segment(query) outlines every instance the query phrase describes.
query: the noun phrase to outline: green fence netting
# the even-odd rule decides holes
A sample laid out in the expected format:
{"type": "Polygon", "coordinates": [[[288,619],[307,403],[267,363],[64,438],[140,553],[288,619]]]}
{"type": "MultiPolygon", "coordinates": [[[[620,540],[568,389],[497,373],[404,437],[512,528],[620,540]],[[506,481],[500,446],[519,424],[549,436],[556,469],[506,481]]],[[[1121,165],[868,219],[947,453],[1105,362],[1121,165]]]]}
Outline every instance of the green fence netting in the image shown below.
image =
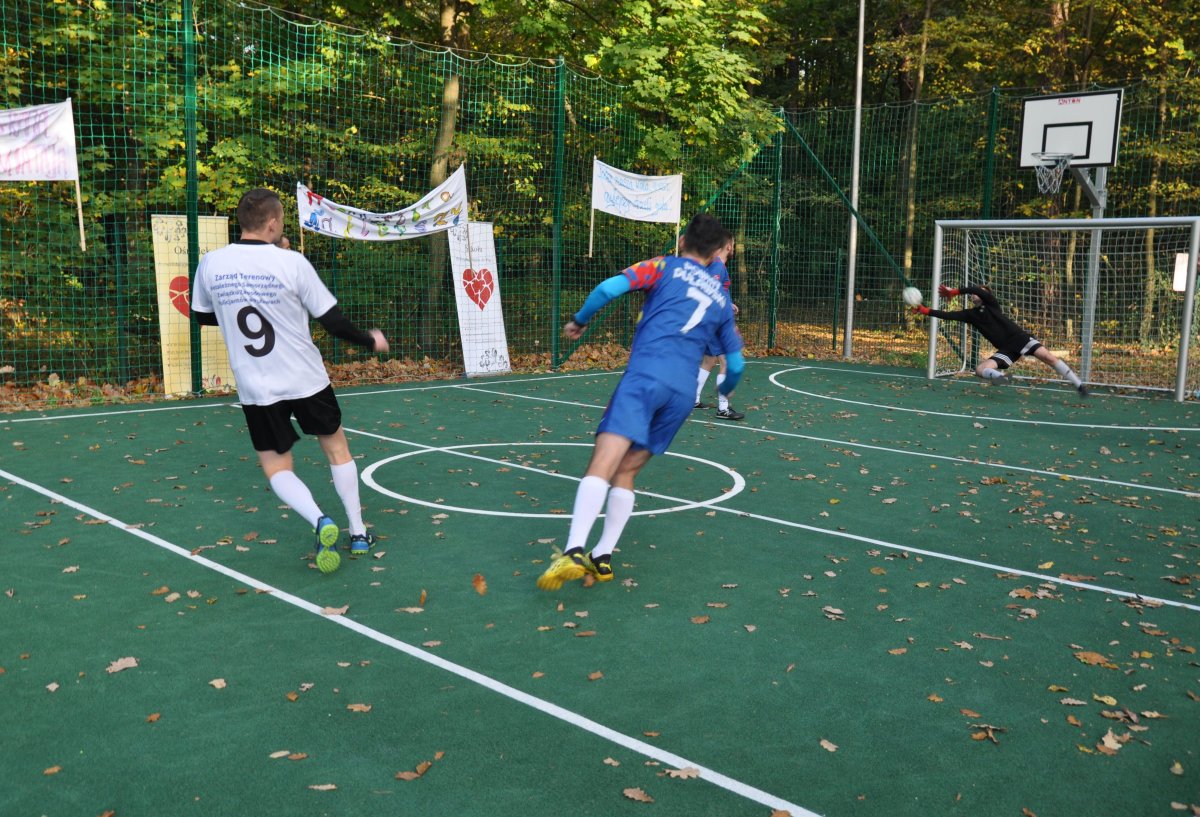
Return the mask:
{"type": "MultiPolygon", "coordinates": [[[[432,188],[438,175],[466,163],[471,219],[494,223],[510,358],[526,365],[559,365],[573,350],[558,330],[596,281],[673,245],[674,227],[596,215],[594,253],[588,256],[592,158],[645,173],[684,173],[684,216],[709,207],[734,230],[740,247],[731,269],[743,333],[755,353],[837,355],[844,347],[853,110],[780,111],[778,134],[743,163],[725,164],[700,145],[672,168],[639,166],[640,119],[623,101],[623,88],[562,63],[462,54],[317,23],[297,22],[268,8],[226,0],[120,0],[103,6],[74,0],[9,0],[0,6],[0,91],[5,109],[73,99],[87,249],[80,249],[73,183],[0,181],[0,407],[18,407],[47,383],[98,400],[132,394],[164,395],[163,359],[184,344],[194,360],[207,351],[197,328],[162,336],[152,232],[154,216],[177,216],[191,227],[178,251],[193,266],[200,251],[199,222],[213,216],[232,217],[239,194],[251,186],[271,186],[288,201],[298,181],[342,203],[376,211],[399,210],[432,188]]],[[[962,99],[867,107],[862,114],[860,220],[852,314],[856,355],[923,366],[926,338],[898,299],[906,277],[923,289],[929,280],[934,218],[1087,215],[1087,206],[1070,183],[1055,197],[1038,195],[1032,174],[1016,168],[1016,136],[1024,91],[999,91],[962,99]]],[[[395,357],[454,361],[461,355],[444,237],[369,244],[307,234],[304,249],[354,322],[384,329],[395,357]]],[[[1200,107],[1196,81],[1167,86],[1126,85],[1119,165],[1110,172],[1108,215],[1189,215],[1200,210],[1200,107]]],[[[636,298],[627,298],[594,322],[587,340],[627,345],[639,310],[636,298]]],[[[315,333],[331,362],[353,366],[365,357],[315,333]]],[[[358,381],[389,377],[386,365],[355,372],[358,381]]],[[[196,365],[190,390],[204,388],[196,365]]]]}

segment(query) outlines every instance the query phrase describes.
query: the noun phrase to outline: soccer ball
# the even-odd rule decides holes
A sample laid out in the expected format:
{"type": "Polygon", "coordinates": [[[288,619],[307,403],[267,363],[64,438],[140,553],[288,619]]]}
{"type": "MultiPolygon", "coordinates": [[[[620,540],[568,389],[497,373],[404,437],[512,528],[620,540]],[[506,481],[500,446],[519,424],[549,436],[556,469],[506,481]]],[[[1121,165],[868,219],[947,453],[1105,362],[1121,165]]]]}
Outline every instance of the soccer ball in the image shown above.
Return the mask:
{"type": "Polygon", "coordinates": [[[904,301],[908,306],[913,307],[920,305],[923,301],[923,296],[920,290],[912,286],[904,288],[902,295],[904,301]]]}

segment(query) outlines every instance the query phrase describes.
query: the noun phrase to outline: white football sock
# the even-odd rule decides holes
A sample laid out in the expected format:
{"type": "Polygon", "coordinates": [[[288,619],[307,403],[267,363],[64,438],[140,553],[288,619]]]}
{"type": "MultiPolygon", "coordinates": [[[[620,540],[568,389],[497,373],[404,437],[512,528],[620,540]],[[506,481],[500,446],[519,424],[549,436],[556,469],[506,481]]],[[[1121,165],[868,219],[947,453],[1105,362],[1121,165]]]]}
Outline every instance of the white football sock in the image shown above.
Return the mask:
{"type": "Polygon", "coordinates": [[[585,476],[581,481],[577,490],[567,542],[564,553],[576,549],[583,550],[593,525],[600,513],[609,490],[609,483],[598,476],[585,476]]]}
{"type": "Polygon", "coordinates": [[[1004,373],[998,368],[989,368],[983,370],[983,379],[989,379],[1000,380],[1004,378],[1004,373]]]}
{"type": "Polygon", "coordinates": [[[697,379],[697,390],[695,402],[700,402],[703,390],[711,371],[702,368],[699,371],[697,379]]]}
{"type": "Polygon", "coordinates": [[[269,479],[270,485],[275,494],[287,505],[314,527],[322,515],[321,511],[308,488],[292,470],[281,470],[269,479]]]}
{"type": "Polygon", "coordinates": [[[729,409],[729,400],[727,396],[720,393],[719,389],[726,379],[726,375],[720,372],[717,377],[718,397],[718,410],[725,411],[729,409]]]}
{"type": "Polygon", "coordinates": [[[609,492],[605,510],[605,519],[601,538],[592,551],[593,558],[608,555],[613,552],[623,530],[632,514],[635,504],[635,493],[629,489],[613,487],[609,492]]]}
{"type": "Polygon", "coordinates": [[[1078,376],[1069,366],[1065,361],[1060,359],[1052,366],[1057,373],[1067,378],[1072,385],[1076,387],[1080,386],[1082,382],[1078,376]]]}
{"type": "Polygon", "coordinates": [[[367,532],[362,518],[357,464],[353,459],[346,463],[330,466],[334,486],[343,503],[347,516],[350,535],[359,535],[367,532]]]}

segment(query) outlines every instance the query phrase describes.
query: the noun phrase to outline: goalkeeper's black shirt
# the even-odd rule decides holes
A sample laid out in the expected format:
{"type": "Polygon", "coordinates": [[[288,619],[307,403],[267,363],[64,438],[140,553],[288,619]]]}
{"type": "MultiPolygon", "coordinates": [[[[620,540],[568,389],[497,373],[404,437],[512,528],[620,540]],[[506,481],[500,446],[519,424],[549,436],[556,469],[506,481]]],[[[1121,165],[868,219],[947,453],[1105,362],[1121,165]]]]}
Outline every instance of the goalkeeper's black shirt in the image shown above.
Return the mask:
{"type": "Polygon", "coordinates": [[[990,290],[972,286],[959,289],[962,294],[973,294],[981,298],[982,304],[967,309],[955,311],[946,311],[931,309],[928,314],[944,320],[958,321],[973,325],[996,349],[1010,348],[1015,344],[1019,350],[1031,337],[1029,333],[1004,315],[996,298],[990,290]]]}

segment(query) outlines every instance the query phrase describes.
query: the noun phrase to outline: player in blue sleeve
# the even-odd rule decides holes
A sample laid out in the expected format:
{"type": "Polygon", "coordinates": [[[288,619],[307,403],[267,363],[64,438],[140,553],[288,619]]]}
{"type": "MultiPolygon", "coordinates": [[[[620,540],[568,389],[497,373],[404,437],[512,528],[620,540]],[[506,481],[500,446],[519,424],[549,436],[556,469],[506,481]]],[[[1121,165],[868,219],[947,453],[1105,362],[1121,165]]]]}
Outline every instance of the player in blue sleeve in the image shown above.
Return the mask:
{"type": "MultiPolygon", "coordinates": [[[[707,409],[713,406],[702,401],[703,391],[714,366],[720,366],[717,378],[718,397],[716,417],[720,419],[738,421],[744,419],[745,415],[732,407],[729,395],[720,393],[720,386],[728,376],[725,356],[717,348],[706,349],[698,374],[694,408],[707,409]]],[[[732,244],[730,244],[723,259],[718,257],[709,267],[710,272],[720,280],[728,293],[732,287],[726,264],[732,255],[732,244]]],[[[739,311],[735,302],[733,308],[735,318],[739,311]]]]}
{"type": "Polygon", "coordinates": [[[732,237],[716,217],[702,212],[691,219],[681,242],[681,255],[660,257],[639,263],[600,283],[562,331],[569,339],[580,339],[589,320],[610,301],[636,288],[646,292],[641,320],[635,331],[628,363],[598,426],[592,457],[577,491],[565,552],[536,580],[539,588],[552,591],[589,573],[602,582],[612,580],[611,554],[634,508],[634,479],[652,455],[664,453],[693,408],[696,372],[706,348],[713,344],[726,355],[728,374],[720,389],[726,395],[734,390],[743,372],[742,340],[735,326],[731,298],[707,266],[730,251],[732,237]],[[599,543],[585,556],[584,548],[592,528],[603,508],[606,517],[599,543]]]}

